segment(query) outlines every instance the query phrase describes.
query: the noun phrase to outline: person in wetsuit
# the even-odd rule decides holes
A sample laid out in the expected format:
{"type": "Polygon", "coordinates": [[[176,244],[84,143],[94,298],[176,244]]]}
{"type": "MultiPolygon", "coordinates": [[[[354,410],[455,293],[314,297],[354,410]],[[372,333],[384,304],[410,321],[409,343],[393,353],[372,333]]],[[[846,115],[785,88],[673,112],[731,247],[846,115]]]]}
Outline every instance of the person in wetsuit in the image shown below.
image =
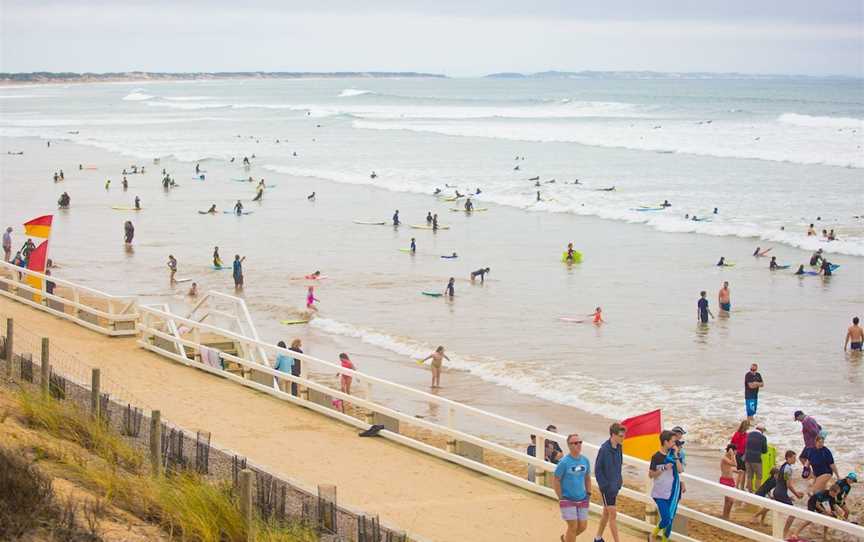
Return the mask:
{"type": "Polygon", "coordinates": [[[439,226],[438,225],[438,218],[436,213],[432,218],[432,227],[433,231],[437,231],[439,226]]]}
{"type": "Polygon", "coordinates": [[[804,266],[805,265],[801,264],[798,269],[795,273],[795,275],[804,275],[805,273],[804,266]]]}
{"type": "Polygon", "coordinates": [[[220,254],[219,253],[219,247],[215,245],[213,253],[213,266],[219,268],[221,268],[223,265],[220,254]]]}
{"type": "Polygon", "coordinates": [[[416,245],[415,238],[412,237],[411,240],[410,247],[410,251],[412,254],[416,253],[416,245]]]}
{"type": "Polygon", "coordinates": [[[474,205],[470,197],[465,201],[464,208],[466,212],[470,212],[474,210],[474,205]]]}
{"type": "Polygon", "coordinates": [[[824,275],[825,276],[832,276],[832,273],[831,264],[828,260],[823,258],[820,270],[820,273],[824,275]]]}
{"type": "Polygon", "coordinates": [[[433,219],[433,217],[431,212],[430,210],[427,214],[426,221],[427,225],[432,225],[433,219]]]}
{"type": "Polygon", "coordinates": [[[811,257],[809,262],[811,266],[818,266],[823,259],[822,254],[822,249],[818,249],[811,257]]]}
{"type": "Polygon", "coordinates": [[[399,210],[395,210],[395,211],[392,218],[393,226],[399,226],[400,224],[399,214],[399,210]]]}
{"type": "Polygon", "coordinates": [[[134,226],[131,221],[126,221],[124,224],[124,239],[126,244],[131,244],[133,240],[135,230],[134,226]]]}
{"type": "Polygon", "coordinates": [[[453,298],[455,294],[455,278],[451,277],[448,282],[447,286],[445,288],[444,295],[448,296],[451,298],[453,298]]]}
{"type": "Polygon", "coordinates": [[[725,257],[722,257],[721,255],[721,257],[717,264],[715,265],[720,266],[726,266],[725,259],[725,257]]]}
{"type": "Polygon", "coordinates": [[[490,267],[485,267],[487,268],[482,268],[477,270],[470,273],[470,280],[473,282],[478,276],[480,279],[482,284],[485,280],[485,274],[490,273],[490,267]]]}
{"type": "Polygon", "coordinates": [[[234,207],[234,213],[238,215],[242,214],[243,210],[243,206],[240,200],[237,200],[237,201],[234,207]]]}

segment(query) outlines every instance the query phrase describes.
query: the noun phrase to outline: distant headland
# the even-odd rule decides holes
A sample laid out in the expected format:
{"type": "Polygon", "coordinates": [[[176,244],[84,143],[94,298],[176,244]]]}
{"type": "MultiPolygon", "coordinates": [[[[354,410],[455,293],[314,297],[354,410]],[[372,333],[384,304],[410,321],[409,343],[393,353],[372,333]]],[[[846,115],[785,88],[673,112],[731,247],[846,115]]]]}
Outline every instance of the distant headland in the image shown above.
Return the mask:
{"type": "Polygon", "coordinates": [[[130,71],[128,72],[85,73],[67,72],[38,72],[16,73],[0,73],[0,84],[80,83],[136,81],[212,80],[229,79],[290,79],[313,78],[446,78],[446,75],[417,72],[385,72],[381,71],[359,72],[280,72],[260,71],[238,72],[156,72],[130,71]]]}

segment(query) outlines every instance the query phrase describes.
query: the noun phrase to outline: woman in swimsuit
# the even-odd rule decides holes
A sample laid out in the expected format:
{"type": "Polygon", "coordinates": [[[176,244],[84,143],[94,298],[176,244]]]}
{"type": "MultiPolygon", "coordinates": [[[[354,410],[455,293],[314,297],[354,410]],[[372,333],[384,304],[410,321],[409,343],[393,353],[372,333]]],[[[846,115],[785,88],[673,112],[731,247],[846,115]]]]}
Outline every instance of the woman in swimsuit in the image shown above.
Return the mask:
{"type": "Polygon", "coordinates": [[[316,312],[319,310],[314,305],[315,301],[321,301],[314,297],[314,286],[310,286],[308,287],[306,303],[307,310],[311,310],[316,312]]]}
{"type": "MultiPolygon", "coordinates": [[[[344,393],[350,395],[351,392],[352,376],[344,374],[340,374],[340,390],[344,393]]],[[[356,370],[355,366],[346,353],[340,353],[339,357],[342,367],[352,370],[356,370]]]]}
{"type": "Polygon", "coordinates": [[[425,363],[428,360],[432,360],[431,366],[432,372],[432,388],[440,388],[440,377],[442,364],[444,359],[450,362],[450,359],[445,355],[443,346],[438,346],[435,351],[421,361],[421,363],[425,363]]]}

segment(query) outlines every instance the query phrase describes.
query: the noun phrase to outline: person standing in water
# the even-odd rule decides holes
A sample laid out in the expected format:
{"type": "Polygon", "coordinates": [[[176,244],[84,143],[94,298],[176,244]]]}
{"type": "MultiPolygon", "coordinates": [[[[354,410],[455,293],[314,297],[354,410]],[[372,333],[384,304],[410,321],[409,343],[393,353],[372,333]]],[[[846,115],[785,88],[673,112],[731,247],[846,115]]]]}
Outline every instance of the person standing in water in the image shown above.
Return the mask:
{"type": "Polygon", "coordinates": [[[215,245],[213,253],[213,266],[216,268],[221,268],[223,265],[220,254],[219,253],[219,247],[215,245]]]}
{"type": "Polygon", "coordinates": [[[427,225],[432,225],[433,219],[433,217],[431,211],[428,211],[426,219],[427,225]]]}
{"type": "Polygon", "coordinates": [[[175,277],[177,270],[177,261],[173,255],[169,255],[167,265],[170,271],[170,282],[173,283],[175,282],[175,277]]]}
{"type": "Polygon", "coordinates": [[[135,232],[134,226],[132,222],[127,220],[124,224],[125,244],[131,244],[133,240],[134,236],[134,230],[135,232]]]}
{"type": "Polygon", "coordinates": [[[243,210],[243,206],[241,201],[237,199],[236,205],[235,203],[234,210],[235,214],[239,215],[242,214],[243,210]]]}
{"type": "Polygon", "coordinates": [[[453,298],[455,294],[455,278],[451,277],[448,282],[447,286],[445,288],[444,295],[453,298]]]}
{"type": "Polygon", "coordinates": [[[411,240],[410,246],[410,250],[411,254],[415,254],[416,252],[416,245],[415,238],[412,237],[411,240]]]}
{"type": "Polygon", "coordinates": [[[307,292],[306,302],[306,306],[307,310],[312,310],[310,311],[318,312],[317,306],[316,308],[314,302],[321,301],[314,296],[314,286],[309,286],[307,292]]]}
{"type": "Polygon", "coordinates": [[[140,198],[137,196],[136,195],[134,202],[134,206],[136,210],[140,210],[141,209],[141,205],[140,198]]]}
{"type": "Polygon", "coordinates": [[[844,351],[851,346],[851,350],[861,352],[864,345],[864,330],[859,324],[860,320],[858,316],[852,318],[852,325],[847,330],[847,334],[844,343],[844,351]]]}
{"type": "Polygon", "coordinates": [[[400,224],[399,214],[399,210],[395,210],[395,211],[392,218],[393,226],[399,226],[400,224]]]}
{"type": "Polygon", "coordinates": [[[426,361],[431,359],[432,381],[431,388],[440,388],[440,378],[443,361],[445,358],[449,363],[450,359],[444,354],[445,350],[443,346],[438,346],[435,351],[422,360],[421,363],[425,363],[426,361]]]}
{"type": "Polygon", "coordinates": [[[235,254],[235,258],[232,265],[233,269],[233,273],[232,273],[235,285],[235,290],[239,290],[243,288],[244,284],[244,280],[242,264],[245,260],[245,256],[241,258],[240,254],[235,254]]]}
{"type": "Polygon", "coordinates": [[[700,291],[700,298],[697,303],[697,320],[703,324],[708,324],[709,317],[714,318],[713,314],[710,310],[708,301],[706,297],[706,291],[700,291]]]}
{"type": "Polygon", "coordinates": [[[745,382],[745,408],[748,421],[752,423],[758,407],[758,395],[760,388],[764,387],[764,382],[762,376],[758,371],[758,364],[752,363],[749,370],[745,375],[744,384],[745,382]]]}
{"type": "Polygon", "coordinates": [[[437,214],[434,214],[432,218],[432,227],[433,231],[437,231],[439,226],[438,225],[438,219],[437,214]]]}
{"type": "Polygon", "coordinates": [[[718,296],[718,303],[721,311],[726,313],[730,312],[731,308],[731,294],[729,289],[729,285],[728,281],[724,281],[723,285],[719,291],[718,296]]]}

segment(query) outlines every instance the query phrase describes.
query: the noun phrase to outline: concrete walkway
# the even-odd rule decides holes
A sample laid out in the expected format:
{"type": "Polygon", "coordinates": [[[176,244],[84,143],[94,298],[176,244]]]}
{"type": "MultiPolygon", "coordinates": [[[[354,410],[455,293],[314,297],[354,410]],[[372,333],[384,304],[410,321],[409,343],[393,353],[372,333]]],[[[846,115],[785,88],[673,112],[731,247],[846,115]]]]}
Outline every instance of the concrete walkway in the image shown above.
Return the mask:
{"type": "MultiPolygon", "coordinates": [[[[139,348],[133,339],[108,339],[96,333],[0,297],[0,314],[13,317],[17,326],[50,338],[53,346],[101,370],[107,391],[114,382],[126,389],[131,399],[150,409],[159,408],[164,418],[189,429],[200,429],[212,432],[214,443],[248,457],[251,461],[312,488],[319,484],[336,484],[339,502],[367,513],[378,513],[383,521],[427,540],[462,542],[546,541],[557,542],[564,529],[554,501],[383,439],[358,438],[355,429],[316,413],[172,361],[139,348]]],[[[579,540],[592,541],[596,524],[593,516],[588,530],[579,540]]],[[[643,535],[622,534],[625,541],[645,540],[643,535]]]]}

